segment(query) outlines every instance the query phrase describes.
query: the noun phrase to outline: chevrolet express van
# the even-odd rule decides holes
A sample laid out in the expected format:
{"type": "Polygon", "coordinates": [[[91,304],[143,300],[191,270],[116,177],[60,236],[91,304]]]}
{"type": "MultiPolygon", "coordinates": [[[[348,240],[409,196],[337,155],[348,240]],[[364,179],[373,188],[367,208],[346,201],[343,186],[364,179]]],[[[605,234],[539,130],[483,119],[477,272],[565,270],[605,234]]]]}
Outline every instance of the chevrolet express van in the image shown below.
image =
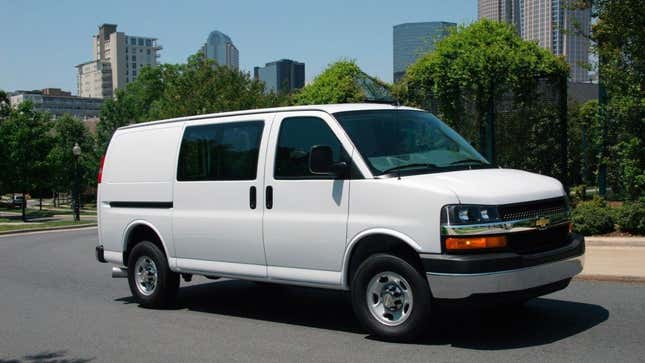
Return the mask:
{"type": "Polygon", "coordinates": [[[178,291],[181,276],[188,280],[193,274],[350,291],[356,317],[371,334],[391,340],[409,339],[421,331],[438,302],[501,298],[503,302],[521,301],[565,288],[573,276],[582,271],[585,245],[582,236],[571,234],[570,211],[562,184],[552,178],[523,171],[501,168],[488,162],[462,137],[430,113],[413,108],[374,104],[340,104],[241,111],[181,118],[129,125],[115,131],[99,171],[97,260],[113,264],[113,277],[127,277],[132,294],[143,307],[160,307],[171,303],[178,291]]]}

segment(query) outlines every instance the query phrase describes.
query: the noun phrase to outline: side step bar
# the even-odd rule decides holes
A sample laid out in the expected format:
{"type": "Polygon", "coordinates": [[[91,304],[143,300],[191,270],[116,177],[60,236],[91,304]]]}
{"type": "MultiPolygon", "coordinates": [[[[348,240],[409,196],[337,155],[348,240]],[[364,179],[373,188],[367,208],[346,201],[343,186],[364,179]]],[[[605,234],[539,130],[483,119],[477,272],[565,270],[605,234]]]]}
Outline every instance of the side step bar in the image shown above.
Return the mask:
{"type": "Polygon", "coordinates": [[[115,278],[127,278],[128,275],[127,268],[123,268],[115,266],[113,266],[112,269],[112,277],[115,278]]]}

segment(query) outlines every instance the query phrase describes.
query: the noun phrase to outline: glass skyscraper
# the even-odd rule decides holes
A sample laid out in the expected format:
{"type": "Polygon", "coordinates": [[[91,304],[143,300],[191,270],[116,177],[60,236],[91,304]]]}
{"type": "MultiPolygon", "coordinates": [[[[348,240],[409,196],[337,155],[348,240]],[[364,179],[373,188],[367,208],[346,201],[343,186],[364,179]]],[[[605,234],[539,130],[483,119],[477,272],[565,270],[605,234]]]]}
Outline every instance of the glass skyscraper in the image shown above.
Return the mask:
{"type": "Polygon", "coordinates": [[[418,23],[405,23],[393,26],[393,78],[395,82],[402,78],[408,66],[415,62],[419,56],[432,51],[436,42],[446,36],[449,32],[457,24],[448,22],[422,22],[418,23]]]}
{"type": "Polygon", "coordinates": [[[239,52],[228,35],[218,31],[212,31],[209,35],[206,43],[202,46],[201,51],[205,56],[206,58],[215,60],[220,65],[224,65],[236,70],[239,70],[239,52]]]}
{"type": "Polygon", "coordinates": [[[591,25],[591,14],[590,9],[571,9],[572,0],[478,0],[478,18],[484,18],[511,23],[523,39],[537,42],[542,47],[549,50],[554,54],[564,56],[571,68],[569,80],[579,82],[589,82],[588,72],[585,66],[589,59],[589,47],[590,43],[588,37],[591,25]]]}
{"type": "Polygon", "coordinates": [[[254,67],[254,78],[264,82],[266,91],[280,92],[287,93],[304,86],[305,78],[305,64],[303,63],[287,59],[282,59],[277,61],[266,63],[264,67],[254,67]]]}

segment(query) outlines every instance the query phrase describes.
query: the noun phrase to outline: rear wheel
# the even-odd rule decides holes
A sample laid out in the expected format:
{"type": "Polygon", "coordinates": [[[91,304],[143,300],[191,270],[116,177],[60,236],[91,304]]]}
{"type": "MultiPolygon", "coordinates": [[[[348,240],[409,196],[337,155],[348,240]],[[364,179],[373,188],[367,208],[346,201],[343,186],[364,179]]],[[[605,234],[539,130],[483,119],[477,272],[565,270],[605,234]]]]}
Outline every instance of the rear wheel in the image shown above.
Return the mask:
{"type": "Polygon", "coordinates": [[[172,272],[169,268],[166,256],[163,253],[156,245],[150,242],[145,241],[136,245],[132,250],[128,259],[128,278],[130,289],[133,295],[141,305],[145,307],[156,308],[166,307],[173,302],[177,294],[179,286],[179,274],[172,272]]]}
{"type": "Polygon", "coordinates": [[[398,341],[411,339],[417,336],[422,330],[430,314],[431,306],[431,295],[427,280],[410,263],[398,257],[386,254],[377,254],[367,258],[358,268],[352,281],[351,288],[352,302],[355,313],[362,325],[372,334],[385,339],[398,341]]]}

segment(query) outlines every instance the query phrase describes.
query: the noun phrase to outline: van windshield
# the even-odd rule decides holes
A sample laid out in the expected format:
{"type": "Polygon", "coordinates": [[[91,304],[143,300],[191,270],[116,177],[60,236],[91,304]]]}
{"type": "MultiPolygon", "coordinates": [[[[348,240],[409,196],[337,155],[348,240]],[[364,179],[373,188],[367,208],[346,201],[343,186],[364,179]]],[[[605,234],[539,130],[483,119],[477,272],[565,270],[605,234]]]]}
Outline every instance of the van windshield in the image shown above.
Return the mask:
{"type": "Polygon", "coordinates": [[[371,110],[367,111],[354,111],[335,113],[334,115],[358,149],[374,175],[397,173],[415,174],[478,168],[488,168],[495,167],[483,157],[462,137],[432,114],[426,112],[411,110],[371,110]]]}

